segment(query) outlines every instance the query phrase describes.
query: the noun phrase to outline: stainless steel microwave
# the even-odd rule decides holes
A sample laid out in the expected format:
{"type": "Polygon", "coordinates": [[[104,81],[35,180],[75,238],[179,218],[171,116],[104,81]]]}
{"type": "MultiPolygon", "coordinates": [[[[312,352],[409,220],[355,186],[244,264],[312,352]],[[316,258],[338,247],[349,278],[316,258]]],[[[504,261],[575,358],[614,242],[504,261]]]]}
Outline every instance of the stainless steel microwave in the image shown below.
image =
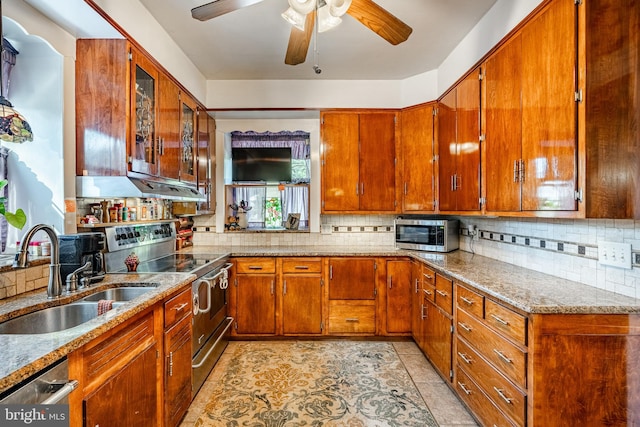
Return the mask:
{"type": "Polygon", "coordinates": [[[459,220],[433,219],[402,219],[400,218],[395,220],[395,240],[397,248],[435,252],[449,252],[459,248],[459,220]]]}

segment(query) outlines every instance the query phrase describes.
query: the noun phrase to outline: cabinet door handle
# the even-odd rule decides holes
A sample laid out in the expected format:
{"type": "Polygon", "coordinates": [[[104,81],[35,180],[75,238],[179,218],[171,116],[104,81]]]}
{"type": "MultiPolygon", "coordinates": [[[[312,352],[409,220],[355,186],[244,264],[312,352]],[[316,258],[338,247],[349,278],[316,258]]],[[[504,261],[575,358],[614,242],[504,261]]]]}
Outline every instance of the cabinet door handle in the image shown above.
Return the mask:
{"type": "Polygon", "coordinates": [[[519,178],[519,169],[518,164],[519,166],[519,162],[518,160],[514,160],[513,165],[513,182],[516,183],[518,182],[519,178]]]}
{"type": "Polygon", "coordinates": [[[418,286],[419,282],[419,279],[416,279],[415,282],[415,293],[417,294],[419,290],[418,286]]]}
{"type": "Polygon", "coordinates": [[[494,352],[503,360],[508,363],[512,363],[512,360],[510,359],[500,351],[496,349],[493,349],[494,352]]]}
{"type": "Polygon", "coordinates": [[[365,183],[361,182],[361,193],[359,194],[364,195],[364,184],[365,183]]]}
{"type": "Polygon", "coordinates": [[[491,317],[498,322],[505,326],[508,326],[509,324],[509,322],[504,320],[501,318],[493,314],[491,314],[491,317]]]}
{"type": "Polygon", "coordinates": [[[426,307],[423,303],[421,306],[421,319],[423,319],[427,318],[427,314],[425,314],[425,309],[426,307]]]}
{"type": "Polygon", "coordinates": [[[356,195],[359,196],[359,183],[357,183],[356,186],[356,195]]]}
{"type": "Polygon", "coordinates": [[[170,377],[172,376],[173,372],[173,352],[170,352],[169,357],[169,373],[168,373],[170,377]]]}
{"type": "Polygon", "coordinates": [[[467,355],[460,352],[458,352],[458,354],[463,361],[468,364],[471,364],[472,362],[472,360],[468,358],[468,356],[467,355]]]}
{"type": "Polygon", "coordinates": [[[455,190],[457,190],[461,188],[461,177],[456,174],[455,177],[455,190]]]}
{"type": "Polygon", "coordinates": [[[262,270],[262,266],[251,266],[251,264],[248,268],[251,270],[262,270]]]}
{"type": "Polygon", "coordinates": [[[330,275],[329,279],[332,280],[333,278],[333,268],[330,264],[329,273],[329,277],[330,275]]]}
{"type": "Polygon", "coordinates": [[[172,308],[178,312],[181,311],[186,307],[188,306],[188,303],[184,303],[178,306],[172,308]]]}
{"type": "Polygon", "coordinates": [[[274,282],[272,279],[271,284],[271,295],[274,295],[274,282]]]}
{"type": "Polygon", "coordinates": [[[284,280],[283,287],[283,296],[286,295],[287,291],[287,285],[286,280],[284,280]]]}
{"type": "Polygon", "coordinates": [[[459,382],[458,381],[458,386],[462,389],[465,394],[469,395],[473,392],[472,391],[467,389],[463,383],[459,382]]]}
{"type": "Polygon", "coordinates": [[[437,293],[443,297],[448,297],[448,293],[445,292],[440,290],[436,290],[437,293]]]}
{"type": "Polygon", "coordinates": [[[407,195],[408,193],[408,184],[406,181],[404,184],[404,195],[407,195]]]}
{"type": "Polygon", "coordinates": [[[465,303],[470,306],[474,304],[474,301],[469,299],[462,296],[459,298],[465,303]]]}
{"type": "Polygon", "coordinates": [[[451,180],[450,178],[451,184],[451,191],[455,191],[455,175],[451,175],[451,180]]]}
{"type": "Polygon", "coordinates": [[[504,394],[503,390],[499,389],[498,388],[494,386],[493,388],[498,394],[506,403],[511,404],[513,399],[514,398],[509,398],[504,394]]]}
{"type": "Polygon", "coordinates": [[[388,285],[389,289],[392,289],[392,285],[393,279],[392,275],[389,277],[389,281],[388,285]]]}
{"type": "Polygon", "coordinates": [[[519,178],[520,182],[524,182],[525,178],[525,164],[523,160],[521,159],[520,159],[519,178]]]}
{"type": "Polygon", "coordinates": [[[464,330],[468,332],[472,332],[473,329],[469,326],[461,322],[458,322],[458,325],[464,330]]]}

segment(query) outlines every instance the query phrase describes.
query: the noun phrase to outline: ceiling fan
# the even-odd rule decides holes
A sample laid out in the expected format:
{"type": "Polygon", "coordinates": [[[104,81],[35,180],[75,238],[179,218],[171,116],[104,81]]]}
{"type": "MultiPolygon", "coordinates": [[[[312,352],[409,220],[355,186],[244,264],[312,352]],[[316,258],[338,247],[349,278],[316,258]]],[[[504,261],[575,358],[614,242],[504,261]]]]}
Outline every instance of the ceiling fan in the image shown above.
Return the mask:
{"type": "MultiPolygon", "coordinates": [[[[330,6],[334,7],[331,12],[338,21],[341,14],[347,13],[394,46],[407,40],[413,29],[386,10],[370,0],[289,0],[290,9],[283,13],[283,17],[291,22],[285,15],[293,9],[298,13],[298,18],[302,17],[303,21],[292,27],[285,59],[285,63],[289,65],[296,65],[305,62],[315,25],[321,26],[322,22],[317,22],[319,17],[322,21],[321,13],[326,14],[330,6]]],[[[190,10],[193,18],[203,21],[208,20],[263,1],[264,0],[216,0],[190,10]]]]}

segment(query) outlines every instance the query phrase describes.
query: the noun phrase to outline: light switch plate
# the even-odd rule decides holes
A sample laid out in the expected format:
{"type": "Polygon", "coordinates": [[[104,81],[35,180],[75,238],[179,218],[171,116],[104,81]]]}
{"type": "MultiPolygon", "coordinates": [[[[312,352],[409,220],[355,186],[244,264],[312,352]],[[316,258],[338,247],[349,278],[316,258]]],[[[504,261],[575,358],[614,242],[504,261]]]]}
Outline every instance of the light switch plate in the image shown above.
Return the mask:
{"type": "Polygon", "coordinates": [[[632,269],[632,256],[631,251],[632,247],[631,244],[626,243],[608,242],[598,242],[598,260],[600,264],[629,269],[632,269]]]}

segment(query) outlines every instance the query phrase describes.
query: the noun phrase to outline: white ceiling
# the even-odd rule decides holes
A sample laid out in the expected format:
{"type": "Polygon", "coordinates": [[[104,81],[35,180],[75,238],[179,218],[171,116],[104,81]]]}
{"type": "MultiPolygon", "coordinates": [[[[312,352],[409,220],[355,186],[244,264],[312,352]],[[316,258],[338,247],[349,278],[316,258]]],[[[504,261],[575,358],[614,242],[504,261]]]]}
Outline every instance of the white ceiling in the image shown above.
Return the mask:
{"type": "Polygon", "coordinates": [[[261,80],[316,79],[339,80],[399,80],[436,69],[454,48],[497,0],[376,0],[374,1],[413,28],[413,32],[405,43],[393,46],[350,16],[345,14],[342,24],[334,30],[320,34],[317,41],[318,63],[323,72],[317,75],[311,67],[316,63],[312,40],[306,62],[296,66],[284,65],[284,59],[291,27],[279,15],[288,7],[287,0],[269,0],[202,22],[191,18],[191,8],[207,3],[211,0],[140,0],[208,80],[261,80]]]}

